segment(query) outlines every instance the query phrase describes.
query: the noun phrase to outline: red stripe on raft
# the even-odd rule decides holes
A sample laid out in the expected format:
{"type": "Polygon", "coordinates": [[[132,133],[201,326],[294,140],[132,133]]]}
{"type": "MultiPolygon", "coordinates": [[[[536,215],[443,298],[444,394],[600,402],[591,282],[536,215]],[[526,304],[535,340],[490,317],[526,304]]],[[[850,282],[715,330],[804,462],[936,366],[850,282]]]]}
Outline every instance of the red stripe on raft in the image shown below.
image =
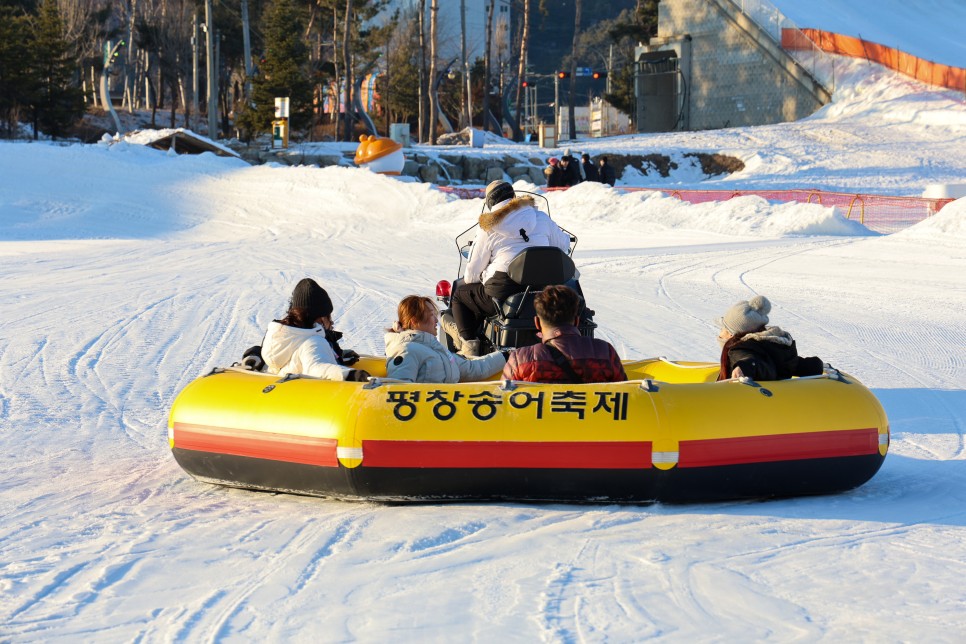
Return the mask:
{"type": "Polygon", "coordinates": [[[557,442],[461,441],[418,441],[364,440],[363,445],[363,466],[371,467],[424,468],[527,468],[542,469],[559,468],[582,469],[646,469],[651,467],[652,447],[650,442],[557,442]]]}
{"type": "Polygon", "coordinates": [[[680,441],[678,467],[701,467],[762,462],[855,456],[878,453],[878,432],[876,428],[861,429],[733,438],[680,441]]]}
{"type": "Polygon", "coordinates": [[[330,467],[338,467],[336,439],[302,436],[181,423],[174,423],[174,446],[188,450],[233,455],[279,461],[330,467]]]}

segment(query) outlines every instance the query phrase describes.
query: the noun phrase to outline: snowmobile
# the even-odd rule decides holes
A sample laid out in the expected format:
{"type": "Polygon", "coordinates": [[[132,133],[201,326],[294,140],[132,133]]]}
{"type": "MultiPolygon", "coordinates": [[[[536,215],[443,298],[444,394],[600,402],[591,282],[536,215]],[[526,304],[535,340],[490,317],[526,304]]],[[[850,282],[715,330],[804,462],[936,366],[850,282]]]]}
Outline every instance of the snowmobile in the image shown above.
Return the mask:
{"type": "MultiPolygon", "coordinates": [[[[507,273],[512,280],[520,285],[521,290],[501,301],[494,298],[496,313],[483,321],[476,335],[481,341],[481,353],[532,345],[540,342],[534,320],[535,315],[534,298],[544,287],[551,285],[567,285],[576,291],[582,300],[578,328],[582,336],[593,337],[597,324],[592,320],[595,312],[587,307],[572,256],[578,240],[570,231],[563,229],[570,237],[570,246],[567,252],[552,246],[533,246],[522,251],[510,262],[507,273]]],[[[451,351],[459,351],[461,343],[452,314],[451,305],[452,294],[463,282],[464,263],[469,259],[476,227],[480,224],[476,223],[456,236],[455,241],[460,257],[457,278],[451,283],[446,280],[438,281],[436,288],[436,297],[443,307],[437,334],[439,341],[451,351]]],[[[517,191],[542,198],[549,208],[546,198],[541,194],[517,191]]]]}

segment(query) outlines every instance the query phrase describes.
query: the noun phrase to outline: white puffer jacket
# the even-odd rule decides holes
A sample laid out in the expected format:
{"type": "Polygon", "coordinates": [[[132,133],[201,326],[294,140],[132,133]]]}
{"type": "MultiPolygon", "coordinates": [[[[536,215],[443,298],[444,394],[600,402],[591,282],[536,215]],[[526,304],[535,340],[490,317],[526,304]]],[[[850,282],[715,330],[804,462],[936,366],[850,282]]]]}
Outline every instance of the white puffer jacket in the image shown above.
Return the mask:
{"type": "Polygon", "coordinates": [[[400,332],[389,331],[385,335],[387,377],[410,382],[429,383],[451,383],[481,381],[502,371],[506,361],[501,352],[495,352],[476,359],[468,359],[450,352],[431,334],[417,330],[404,330],[400,332]]]}
{"type": "Polygon", "coordinates": [[[344,381],[351,369],[338,364],[335,353],[325,337],[325,328],[316,323],[310,330],[284,325],[274,320],[269,326],[262,344],[261,355],[269,371],[278,374],[302,374],[330,380],[344,381]]]}
{"type": "Polygon", "coordinates": [[[513,198],[504,205],[481,215],[479,220],[480,228],[471,247],[471,253],[463,276],[465,283],[485,282],[497,272],[505,272],[513,258],[526,248],[534,246],[556,246],[565,252],[569,250],[570,236],[565,232],[546,214],[535,207],[533,197],[525,195],[513,198]]]}

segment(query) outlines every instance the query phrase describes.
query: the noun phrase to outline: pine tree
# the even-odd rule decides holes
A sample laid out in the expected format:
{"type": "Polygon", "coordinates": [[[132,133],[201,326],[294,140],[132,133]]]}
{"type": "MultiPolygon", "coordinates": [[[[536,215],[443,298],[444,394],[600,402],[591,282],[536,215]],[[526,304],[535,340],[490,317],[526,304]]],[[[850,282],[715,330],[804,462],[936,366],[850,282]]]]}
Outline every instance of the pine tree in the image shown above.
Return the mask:
{"type": "Polygon", "coordinates": [[[68,53],[69,48],[64,36],[65,31],[56,0],[44,0],[40,7],[33,31],[33,37],[30,48],[32,74],[34,83],[31,101],[33,109],[34,137],[39,137],[39,129],[53,137],[62,136],[84,113],[83,91],[73,83],[75,66],[68,53]]]}
{"type": "Polygon", "coordinates": [[[252,84],[252,102],[237,119],[237,125],[251,134],[269,131],[274,115],[274,98],[279,97],[290,97],[290,126],[292,130],[302,129],[309,124],[311,116],[312,89],[308,74],[308,50],[301,37],[304,32],[303,14],[291,0],[276,0],[263,17],[262,30],[264,38],[264,51],[252,84]]]}
{"type": "Polygon", "coordinates": [[[0,122],[5,138],[15,137],[17,126],[29,100],[31,92],[28,70],[29,50],[28,26],[26,17],[12,7],[0,7],[0,122]]]}

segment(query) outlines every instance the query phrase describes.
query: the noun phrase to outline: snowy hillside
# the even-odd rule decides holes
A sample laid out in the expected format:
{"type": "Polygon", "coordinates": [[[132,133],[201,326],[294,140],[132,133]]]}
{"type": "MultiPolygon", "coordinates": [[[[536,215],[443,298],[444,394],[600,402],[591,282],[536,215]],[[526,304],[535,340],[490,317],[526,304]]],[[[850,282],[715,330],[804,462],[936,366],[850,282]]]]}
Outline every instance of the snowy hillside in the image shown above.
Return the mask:
{"type": "Polygon", "coordinates": [[[966,64],[966,42],[953,26],[966,23],[966,4],[959,0],[930,0],[926,2],[909,2],[902,0],[812,0],[805,2],[798,0],[771,0],[770,4],[776,7],[800,28],[813,28],[863,39],[900,50],[924,59],[948,65],[962,67],[966,64]]]}
{"type": "MultiPolygon", "coordinates": [[[[553,217],[580,237],[575,258],[600,331],[626,358],[716,359],[714,318],[735,302],[761,292],[773,300],[772,322],[794,333],[800,348],[854,374],[873,390],[889,414],[893,443],[882,470],[868,484],[843,495],[774,501],[644,507],[494,504],[387,506],[231,490],[193,481],[170,457],[165,423],[172,400],[187,383],[259,341],[268,322],[282,313],[293,285],[305,275],[318,279],[333,297],[344,346],[376,355],[401,296],[431,293],[437,280],[456,276],[454,236],[475,221],[480,200],[459,201],[432,188],[346,168],[255,166],[213,156],[179,157],[129,144],[78,146],[0,142],[0,424],[5,445],[0,463],[0,642],[38,641],[529,641],[959,641],[966,608],[966,199],[901,234],[879,236],[823,206],[775,204],[753,197],[693,206],[657,193],[627,193],[589,184],[548,196],[553,217]]],[[[882,74],[855,71],[835,103],[807,121],[781,126],[596,141],[585,145],[727,150],[747,159],[743,175],[702,186],[842,187],[889,194],[919,194],[928,183],[966,180],[966,108],[959,97],[882,74]]]]}

